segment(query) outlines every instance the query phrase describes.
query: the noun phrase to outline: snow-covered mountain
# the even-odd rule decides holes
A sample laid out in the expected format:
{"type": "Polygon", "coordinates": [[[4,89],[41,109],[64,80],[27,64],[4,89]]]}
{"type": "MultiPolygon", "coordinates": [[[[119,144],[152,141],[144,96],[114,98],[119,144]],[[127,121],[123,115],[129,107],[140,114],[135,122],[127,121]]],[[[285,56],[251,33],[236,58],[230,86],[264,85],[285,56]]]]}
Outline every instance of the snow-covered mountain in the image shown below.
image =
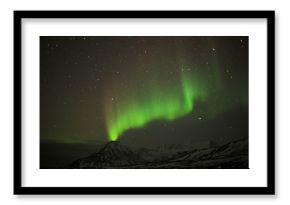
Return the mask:
{"type": "Polygon", "coordinates": [[[142,169],[150,168],[152,169],[157,168],[161,169],[168,168],[241,168],[248,168],[248,139],[240,139],[242,140],[233,141],[221,146],[198,149],[189,149],[184,150],[180,149],[172,150],[151,150],[147,149],[137,150],[133,149],[118,142],[109,142],[99,151],[85,158],[80,159],[72,163],[68,168],[144,168],[142,169]]]}

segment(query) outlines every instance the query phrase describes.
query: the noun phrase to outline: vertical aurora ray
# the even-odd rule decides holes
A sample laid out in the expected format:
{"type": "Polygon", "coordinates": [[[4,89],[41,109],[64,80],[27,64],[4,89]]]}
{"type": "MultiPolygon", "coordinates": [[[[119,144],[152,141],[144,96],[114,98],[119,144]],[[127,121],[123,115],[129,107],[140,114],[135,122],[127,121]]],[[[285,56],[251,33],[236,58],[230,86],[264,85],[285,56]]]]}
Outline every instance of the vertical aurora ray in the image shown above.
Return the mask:
{"type": "Polygon", "coordinates": [[[207,119],[212,119],[225,111],[242,104],[240,99],[244,99],[243,102],[247,103],[247,92],[237,92],[230,88],[234,85],[234,81],[227,74],[228,65],[224,64],[225,58],[218,45],[215,45],[213,40],[206,38],[201,41],[204,46],[201,50],[206,50],[206,53],[198,52],[189,45],[192,45],[189,38],[180,39],[176,38],[171,41],[170,47],[169,51],[161,47],[156,48],[155,54],[150,57],[147,56],[147,49],[142,58],[135,59],[131,59],[129,66],[130,70],[126,69],[120,81],[116,78],[108,78],[112,81],[106,83],[106,89],[107,91],[104,104],[106,131],[109,140],[114,141],[127,131],[133,129],[143,128],[149,123],[158,120],[172,121],[176,119],[187,115],[196,111],[207,119]],[[161,57],[163,56],[170,55],[172,59],[166,59],[161,57]],[[202,109],[198,110],[197,103],[201,103],[202,109]],[[121,84],[125,81],[127,85],[124,88],[121,84]],[[159,51],[162,55],[156,55],[159,51]],[[145,71],[149,68],[150,72],[145,71]]]}
{"type": "Polygon", "coordinates": [[[180,71],[180,77],[179,81],[167,83],[163,81],[162,77],[156,78],[155,84],[152,79],[148,79],[148,84],[147,89],[142,90],[142,95],[138,94],[140,93],[133,85],[126,94],[120,94],[120,91],[115,92],[112,99],[112,94],[107,97],[105,104],[105,111],[107,130],[109,140],[114,141],[127,130],[137,128],[142,128],[148,123],[155,120],[163,120],[172,121],[191,112],[194,108],[194,104],[197,100],[202,101],[206,99],[207,95],[207,90],[206,86],[203,82],[202,77],[197,73],[187,72],[185,68],[180,71]]]}

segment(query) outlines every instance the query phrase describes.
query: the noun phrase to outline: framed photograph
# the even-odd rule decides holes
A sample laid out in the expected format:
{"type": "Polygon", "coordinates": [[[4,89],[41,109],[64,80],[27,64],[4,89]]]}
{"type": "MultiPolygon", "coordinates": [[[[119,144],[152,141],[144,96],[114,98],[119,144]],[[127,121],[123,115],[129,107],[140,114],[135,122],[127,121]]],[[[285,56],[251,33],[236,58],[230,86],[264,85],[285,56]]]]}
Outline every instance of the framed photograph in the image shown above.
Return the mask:
{"type": "Polygon", "coordinates": [[[275,102],[274,86],[275,72],[274,11],[14,11],[14,194],[274,194],[275,180],[274,146],[275,102]]]}

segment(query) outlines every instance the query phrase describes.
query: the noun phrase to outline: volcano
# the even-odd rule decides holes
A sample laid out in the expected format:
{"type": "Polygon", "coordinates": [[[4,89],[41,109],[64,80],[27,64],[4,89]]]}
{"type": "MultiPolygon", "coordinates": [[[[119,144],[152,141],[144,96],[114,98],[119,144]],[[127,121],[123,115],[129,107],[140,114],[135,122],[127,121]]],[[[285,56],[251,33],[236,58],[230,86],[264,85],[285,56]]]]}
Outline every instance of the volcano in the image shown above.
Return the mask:
{"type": "Polygon", "coordinates": [[[135,152],[128,147],[119,143],[118,141],[111,141],[106,144],[101,150],[85,158],[84,158],[77,160],[71,164],[70,168],[125,168],[134,165],[143,164],[144,162],[143,158],[138,155],[139,154],[135,152]]]}

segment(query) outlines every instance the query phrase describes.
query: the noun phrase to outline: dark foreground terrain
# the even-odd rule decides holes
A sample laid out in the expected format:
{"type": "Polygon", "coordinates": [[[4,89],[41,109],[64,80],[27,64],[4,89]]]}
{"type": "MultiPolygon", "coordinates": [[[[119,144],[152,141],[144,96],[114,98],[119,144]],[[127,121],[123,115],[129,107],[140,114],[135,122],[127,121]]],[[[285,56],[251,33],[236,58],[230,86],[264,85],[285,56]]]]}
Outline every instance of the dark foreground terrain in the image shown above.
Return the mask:
{"type": "Polygon", "coordinates": [[[162,150],[146,149],[133,149],[118,142],[109,142],[98,151],[87,157],[82,158],[75,161],[65,168],[78,169],[134,169],[248,169],[248,139],[241,139],[219,146],[197,149],[192,148],[182,149],[166,149],[162,150]]]}

